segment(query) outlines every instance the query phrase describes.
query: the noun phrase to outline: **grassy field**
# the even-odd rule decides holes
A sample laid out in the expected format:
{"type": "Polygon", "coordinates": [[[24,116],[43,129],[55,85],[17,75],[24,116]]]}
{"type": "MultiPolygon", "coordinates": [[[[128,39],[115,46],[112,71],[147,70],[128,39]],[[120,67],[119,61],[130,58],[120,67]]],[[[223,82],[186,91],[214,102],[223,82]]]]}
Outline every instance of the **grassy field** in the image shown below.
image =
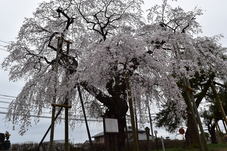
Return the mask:
{"type": "MultiPolygon", "coordinates": [[[[227,151],[227,144],[208,144],[209,151],[227,151]]],[[[171,149],[166,149],[166,151],[201,151],[198,149],[193,149],[179,148],[173,148],[171,149]]],[[[158,150],[161,151],[163,150],[158,150]]]]}

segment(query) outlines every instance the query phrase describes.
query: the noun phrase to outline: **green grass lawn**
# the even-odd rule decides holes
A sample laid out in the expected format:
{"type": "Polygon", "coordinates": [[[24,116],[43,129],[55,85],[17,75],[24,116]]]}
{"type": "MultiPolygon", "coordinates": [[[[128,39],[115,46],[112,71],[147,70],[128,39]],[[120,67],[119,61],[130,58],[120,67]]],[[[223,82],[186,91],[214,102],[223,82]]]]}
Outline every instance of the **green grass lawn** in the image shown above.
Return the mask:
{"type": "MultiPolygon", "coordinates": [[[[208,144],[209,151],[227,151],[227,144],[208,144]]],[[[179,148],[172,148],[170,149],[166,149],[166,151],[201,151],[198,149],[193,149],[179,148]]],[[[161,151],[163,150],[158,150],[161,151]]]]}

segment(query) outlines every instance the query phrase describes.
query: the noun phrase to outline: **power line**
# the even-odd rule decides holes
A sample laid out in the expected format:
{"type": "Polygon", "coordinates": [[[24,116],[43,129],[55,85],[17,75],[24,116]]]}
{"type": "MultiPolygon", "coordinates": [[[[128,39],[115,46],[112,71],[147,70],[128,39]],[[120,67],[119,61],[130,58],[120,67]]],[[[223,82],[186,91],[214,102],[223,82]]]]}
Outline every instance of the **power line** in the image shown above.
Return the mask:
{"type": "Polygon", "coordinates": [[[16,98],[16,96],[13,96],[4,94],[0,94],[0,96],[12,98],[16,98]]]}
{"type": "Polygon", "coordinates": [[[1,40],[0,41],[1,42],[6,44],[10,44],[11,43],[1,40]]]}
{"type": "Polygon", "coordinates": [[[1,47],[6,47],[8,46],[2,45],[0,44],[1,47]]]}
{"type": "Polygon", "coordinates": [[[11,101],[15,98],[9,98],[0,96],[0,101],[1,99],[6,100],[11,100],[11,101]]]}
{"type": "Polygon", "coordinates": [[[0,101],[0,103],[10,104],[12,102],[4,101],[0,101]]]}
{"type": "MultiPolygon", "coordinates": [[[[34,115],[30,115],[30,117],[35,117],[48,119],[52,118],[49,116],[42,116],[34,115]]],[[[102,122],[102,119],[87,119],[88,121],[95,122],[102,122]]],[[[71,118],[70,120],[80,121],[84,121],[84,119],[80,118],[71,118]]],[[[9,113],[0,111],[0,114],[5,114],[5,115],[9,113]]],[[[64,118],[60,118],[58,119],[64,120],[64,118]]]]}

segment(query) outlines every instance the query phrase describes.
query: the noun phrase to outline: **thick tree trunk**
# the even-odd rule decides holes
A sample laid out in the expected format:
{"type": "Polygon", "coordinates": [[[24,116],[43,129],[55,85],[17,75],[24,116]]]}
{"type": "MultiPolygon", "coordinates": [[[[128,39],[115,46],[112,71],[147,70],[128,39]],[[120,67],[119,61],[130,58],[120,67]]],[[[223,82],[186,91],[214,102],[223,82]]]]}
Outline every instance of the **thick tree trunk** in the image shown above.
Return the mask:
{"type": "Polygon", "coordinates": [[[184,98],[185,102],[187,106],[187,124],[186,122],[187,129],[185,134],[186,144],[188,146],[192,146],[199,147],[200,143],[199,142],[198,131],[197,122],[196,124],[194,117],[195,119],[195,115],[193,115],[191,110],[193,109],[190,109],[190,101],[187,95],[186,96],[186,92],[182,92],[184,93],[182,94],[184,98]]]}
{"type": "Polygon", "coordinates": [[[187,105],[189,113],[191,113],[194,125],[195,125],[196,129],[196,133],[199,140],[200,147],[201,151],[208,151],[207,145],[206,142],[204,133],[202,125],[197,108],[195,102],[193,94],[193,91],[190,85],[190,83],[188,79],[184,79],[183,82],[185,87],[184,92],[185,92],[184,97],[185,97],[185,101],[187,105]],[[200,136],[199,130],[200,128],[201,135],[200,136]],[[199,125],[199,129],[198,128],[199,125]]]}
{"type": "Polygon", "coordinates": [[[128,109],[127,102],[118,98],[114,97],[111,102],[113,102],[113,104],[107,110],[104,116],[107,118],[116,118],[118,120],[118,124],[119,132],[117,135],[117,151],[124,151],[125,149],[126,133],[125,135],[126,121],[126,113],[128,109]]]}
{"type": "Polygon", "coordinates": [[[196,124],[195,124],[192,116],[193,116],[192,114],[188,113],[187,125],[187,129],[185,134],[186,144],[188,146],[192,146],[199,147],[200,143],[199,145],[199,139],[198,137],[196,124]]]}
{"type": "MultiPolygon", "coordinates": [[[[118,124],[119,132],[117,135],[117,150],[120,151],[124,151],[125,147],[126,133],[125,135],[126,121],[126,114],[128,110],[127,99],[127,95],[122,92],[126,89],[121,90],[120,88],[116,90],[116,89],[107,91],[112,95],[110,96],[109,96],[104,93],[100,90],[93,86],[88,84],[87,82],[82,82],[81,84],[83,87],[84,88],[105,106],[107,107],[107,109],[104,115],[104,117],[109,118],[115,118],[118,120],[118,124]]],[[[113,143],[115,142],[111,142],[109,143],[113,143]]]]}

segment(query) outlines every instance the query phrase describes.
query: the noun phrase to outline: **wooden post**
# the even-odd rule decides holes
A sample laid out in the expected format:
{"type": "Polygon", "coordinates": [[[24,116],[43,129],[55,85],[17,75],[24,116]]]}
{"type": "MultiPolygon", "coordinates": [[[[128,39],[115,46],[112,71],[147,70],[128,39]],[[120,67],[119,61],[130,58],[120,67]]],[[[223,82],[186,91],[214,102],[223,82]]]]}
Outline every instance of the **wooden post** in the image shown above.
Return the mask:
{"type": "Polygon", "coordinates": [[[219,125],[217,121],[216,126],[219,133],[222,133],[219,125]]]}
{"type": "Polygon", "coordinates": [[[225,122],[226,125],[227,123],[227,119],[226,114],[223,107],[221,100],[214,86],[214,84],[211,84],[211,88],[213,92],[214,96],[215,94],[215,99],[218,105],[222,115],[223,119],[225,122]]]}
{"type": "Polygon", "coordinates": [[[222,121],[225,131],[226,135],[227,134],[227,130],[226,125],[223,119],[222,121]]]}
{"type": "MultiPolygon", "coordinates": [[[[68,105],[68,102],[67,97],[64,104],[53,104],[51,105],[55,108],[56,107],[60,107],[60,111],[64,106],[65,110],[65,142],[64,149],[65,151],[69,151],[69,144],[68,129],[68,108],[72,108],[70,107],[72,106],[68,105]]],[[[56,120],[55,118],[54,121],[56,120]]]]}
{"type": "Polygon", "coordinates": [[[125,130],[126,134],[126,139],[127,147],[127,151],[129,151],[130,146],[129,145],[129,135],[127,126],[127,122],[126,124],[125,130]]]}
{"type": "MultiPolygon", "coordinates": [[[[51,129],[52,127],[51,123],[50,125],[43,137],[40,142],[38,146],[38,147],[37,151],[39,151],[40,148],[44,140],[51,129]]],[[[61,112],[63,108],[62,106],[58,111],[56,115],[53,120],[54,121],[57,119],[61,112]]]]}
{"type": "MultiPolygon", "coordinates": [[[[135,130],[136,136],[136,140],[139,141],[138,130],[138,123],[137,112],[135,100],[135,96],[133,99],[134,104],[134,108],[135,114],[134,113],[135,121],[135,130]]],[[[139,143],[138,141],[138,145],[139,147],[139,143]]]]}
{"type": "Polygon", "coordinates": [[[152,139],[154,139],[153,125],[153,123],[151,115],[149,101],[148,96],[146,96],[147,106],[149,116],[150,128],[152,139]]]}
{"type": "Polygon", "coordinates": [[[90,146],[90,150],[92,150],[92,146],[93,146],[91,137],[89,128],[88,124],[85,110],[82,96],[80,88],[79,84],[77,88],[78,88],[78,91],[80,99],[81,104],[84,117],[86,126],[86,128],[89,140],[90,146]]]}
{"type": "Polygon", "coordinates": [[[54,133],[54,129],[55,125],[54,127],[55,123],[54,125],[55,121],[54,119],[55,115],[55,106],[52,106],[52,111],[51,124],[50,140],[50,142],[49,151],[53,151],[53,147],[54,133]]]}
{"type": "MultiPolygon", "coordinates": [[[[62,37],[58,37],[57,48],[56,57],[56,61],[53,68],[54,68],[55,72],[55,84],[54,86],[55,92],[54,96],[55,95],[53,98],[53,103],[56,103],[57,98],[56,93],[57,95],[57,90],[58,74],[58,65],[59,57],[59,53],[62,48],[63,43],[63,39],[62,37]]],[[[50,144],[49,151],[53,151],[53,145],[54,135],[55,119],[54,121],[55,113],[55,107],[53,107],[52,110],[51,125],[50,140],[50,144]]]]}
{"type": "Polygon", "coordinates": [[[149,151],[150,145],[150,130],[147,126],[145,129],[147,142],[147,151],[149,151]]]}
{"type": "MultiPolygon", "coordinates": [[[[65,151],[69,151],[69,131],[68,116],[68,107],[65,107],[65,151]]],[[[68,98],[66,98],[65,106],[66,105],[68,105],[68,98]]]]}
{"type": "Polygon", "coordinates": [[[161,138],[162,150],[165,151],[165,146],[163,137],[161,135],[161,138]]]}
{"type": "Polygon", "coordinates": [[[139,151],[139,149],[138,140],[136,134],[137,136],[136,132],[135,121],[134,115],[133,104],[131,90],[130,85],[128,80],[128,98],[130,113],[131,118],[131,122],[133,134],[133,143],[134,141],[133,146],[134,144],[133,150],[135,151],[139,151]]]}
{"type": "Polygon", "coordinates": [[[201,151],[208,151],[208,149],[204,133],[201,121],[199,115],[197,108],[195,104],[194,97],[192,93],[192,88],[191,88],[189,80],[185,78],[183,82],[184,82],[185,90],[185,94],[186,92],[187,98],[189,100],[185,100],[188,101],[187,104],[187,105],[193,116],[192,115],[193,120],[196,125],[196,134],[198,135],[200,147],[201,151]],[[200,130],[201,134],[201,135],[199,134],[198,125],[199,125],[200,130]]]}
{"type": "Polygon", "coordinates": [[[158,148],[158,143],[157,132],[158,134],[157,130],[154,131],[155,139],[155,147],[157,151],[158,151],[159,147],[158,148]]]}

